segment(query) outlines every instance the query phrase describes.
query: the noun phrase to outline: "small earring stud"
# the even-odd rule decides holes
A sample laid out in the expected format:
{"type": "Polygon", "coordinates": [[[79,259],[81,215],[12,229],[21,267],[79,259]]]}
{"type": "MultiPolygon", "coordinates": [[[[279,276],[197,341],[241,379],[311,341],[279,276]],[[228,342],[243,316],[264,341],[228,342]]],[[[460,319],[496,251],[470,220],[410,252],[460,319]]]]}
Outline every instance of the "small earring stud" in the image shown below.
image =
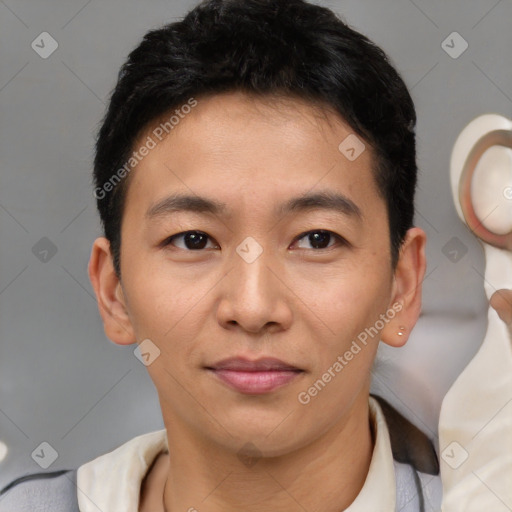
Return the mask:
{"type": "Polygon", "coordinates": [[[397,334],[400,336],[403,336],[406,329],[406,327],[404,326],[400,326],[399,330],[397,334]]]}

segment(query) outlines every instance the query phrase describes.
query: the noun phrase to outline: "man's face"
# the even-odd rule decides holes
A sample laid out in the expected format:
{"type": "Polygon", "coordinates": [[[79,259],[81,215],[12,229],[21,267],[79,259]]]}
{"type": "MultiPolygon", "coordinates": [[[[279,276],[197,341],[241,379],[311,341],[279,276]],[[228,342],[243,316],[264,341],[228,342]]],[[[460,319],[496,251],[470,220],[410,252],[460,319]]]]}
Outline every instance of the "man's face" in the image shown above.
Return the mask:
{"type": "MultiPolygon", "coordinates": [[[[197,101],[198,105],[138,164],[131,177],[122,224],[121,273],[123,298],[136,341],[150,339],[162,352],[147,368],[158,392],[166,426],[181,425],[200,436],[236,450],[250,440],[263,453],[276,455],[304,445],[345,421],[368,401],[369,373],[380,336],[373,335],[350,360],[334,371],[317,393],[306,393],[352,347],[359,334],[372,326],[392,305],[394,287],[386,206],[377,189],[371,170],[372,158],[369,146],[352,162],[338,147],[353,131],[334,114],[321,115],[310,105],[294,100],[272,105],[232,92],[197,101]],[[260,388],[250,380],[248,388],[234,388],[209,369],[230,356],[254,360],[272,356],[300,370],[278,387],[260,388]],[[176,193],[225,204],[225,210],[217,212],[157,209],[156,205],[176,193]],[[287,211],[286,204],[302,196],[320,194],[342,195],[337,208],[315,206],[314,200],[287,211]]],[[[140,136],[136,149],[146,141],[152,130],[140,136]]]]}

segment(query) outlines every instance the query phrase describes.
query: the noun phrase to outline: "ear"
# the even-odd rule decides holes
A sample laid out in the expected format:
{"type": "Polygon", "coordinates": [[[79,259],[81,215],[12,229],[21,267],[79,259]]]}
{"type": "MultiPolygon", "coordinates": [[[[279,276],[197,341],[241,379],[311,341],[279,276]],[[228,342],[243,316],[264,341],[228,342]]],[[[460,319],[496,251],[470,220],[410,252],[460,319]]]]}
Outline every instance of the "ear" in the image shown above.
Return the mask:
{"type": "Polygon", "coordinates": [[[103,321],[106,336],[116,344],[125,345],[135,343],[136,340],[126,306],[126,300],[123,293],[121,282],[115,272],[110,247],[110,243],[105,237],[99,237],[94,242],[88,267],[89,277],[96,295],[99,311],[103,321]]]}
{"type": "Polygon", "coordinates": [[[425,250],[426,240],[426,234],[421,228],[413,227],[407,231],[404,241],[401,247],[399,257],[393,279],[392,299],[389,308],[396,311],[396,315],[385,326],[381,333],[381,340],[390,346],[399,347],[404,345],[407,341],[411,331],[418,319],[421,311],[421,305],[422,283],[424,278],[426,266],[425,250]]]}

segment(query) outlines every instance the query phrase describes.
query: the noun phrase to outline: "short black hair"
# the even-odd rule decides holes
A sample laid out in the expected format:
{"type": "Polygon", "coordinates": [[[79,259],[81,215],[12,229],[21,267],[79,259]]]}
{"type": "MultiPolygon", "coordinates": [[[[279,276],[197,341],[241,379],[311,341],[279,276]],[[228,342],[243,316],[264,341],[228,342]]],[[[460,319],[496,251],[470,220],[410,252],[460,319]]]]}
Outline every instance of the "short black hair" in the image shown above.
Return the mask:
{"type": "Polygon", "coordinates": [[[365,36],[352,28],[328,8],[299,0],[205,0],[196,6],[181,20],[147,32],[122,66],[97,138],[94,165],[95,196],[105,236],[110,241],[115,271],[120,278],[121,227],[130,170],[138,163],[131,160],[135,142],[147,126],[164,115],[196,98],[233,91],[240,91],[263,97],[284,96],[299,98],[333,109],[373,149],[374,158],[373,172],[379,192],[387,207],[390,235],[391,263],[394,269],[406,232],[413,225],[415,192],[417,177],[415,137],[416,111],[407,87],[383,50],[365,36]]]}

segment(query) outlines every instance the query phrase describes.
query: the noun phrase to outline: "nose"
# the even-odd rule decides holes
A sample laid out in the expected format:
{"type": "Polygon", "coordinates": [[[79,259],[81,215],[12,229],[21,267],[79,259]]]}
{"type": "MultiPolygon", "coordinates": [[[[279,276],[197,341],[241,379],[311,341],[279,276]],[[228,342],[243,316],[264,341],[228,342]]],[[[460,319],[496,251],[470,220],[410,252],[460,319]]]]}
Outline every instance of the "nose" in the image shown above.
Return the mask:
{"type": "Polygon", "coordinates": [[[219,290],[221,296],[218,304],[217,317],[219,324],[228,329],[240,328],[251,333],[265,333],[270,331],[275,332],[288,329],[292,320],[291,301],[293,297],[293,293],[286,282],[278,262],[268,254],[265,249],[254,261],[245,259],[235,252],[232,259],[232,268],[222,281],[219,290]]]}

